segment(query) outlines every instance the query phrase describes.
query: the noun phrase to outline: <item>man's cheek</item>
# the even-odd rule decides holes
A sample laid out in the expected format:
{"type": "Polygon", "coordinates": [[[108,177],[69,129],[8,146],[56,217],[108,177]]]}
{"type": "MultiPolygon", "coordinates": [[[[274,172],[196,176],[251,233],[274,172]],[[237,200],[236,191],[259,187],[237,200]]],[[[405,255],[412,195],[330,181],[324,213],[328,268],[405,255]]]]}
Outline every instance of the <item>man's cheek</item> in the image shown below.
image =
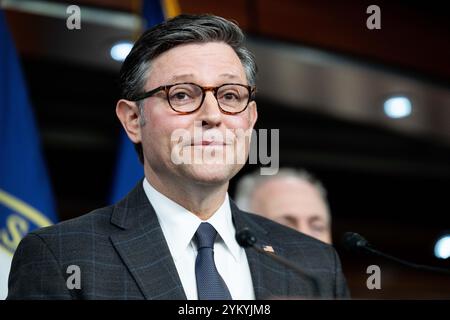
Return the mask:
{"type": "Polygon", "coordinates": [[[169,148],[168,153],[170,153],[170,158],[171,162],[177,165],[189,162],[190,160],[190,156],[189,152],[190,150],[189,146],[191,143],[191,136],[189,131],[184,129],[177,129],[172,132],[170,136],[170,140],[168,144],[169,148]]]}

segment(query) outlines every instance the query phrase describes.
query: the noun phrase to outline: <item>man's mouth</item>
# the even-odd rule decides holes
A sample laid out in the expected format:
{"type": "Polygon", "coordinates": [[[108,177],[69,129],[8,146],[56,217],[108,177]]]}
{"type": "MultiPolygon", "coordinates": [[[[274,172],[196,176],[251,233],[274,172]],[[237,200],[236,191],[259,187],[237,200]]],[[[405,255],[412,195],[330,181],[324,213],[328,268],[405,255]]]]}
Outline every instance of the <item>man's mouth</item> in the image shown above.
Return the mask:
{"type": "Polygon", "coordinates": [[[193,142],[192,141],[191,146],[223,146],[228,145],[228,144],[222,141],[206,140],[202,140],[202,141],[197,142],[193,142]]]}

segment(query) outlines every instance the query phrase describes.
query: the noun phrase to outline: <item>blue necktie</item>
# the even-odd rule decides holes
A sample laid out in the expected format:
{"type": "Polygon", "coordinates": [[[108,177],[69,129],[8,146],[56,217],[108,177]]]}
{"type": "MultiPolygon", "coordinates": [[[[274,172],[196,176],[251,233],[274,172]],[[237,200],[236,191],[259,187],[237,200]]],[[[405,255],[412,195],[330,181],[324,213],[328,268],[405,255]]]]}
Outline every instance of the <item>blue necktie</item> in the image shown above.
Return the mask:
{"type": "Polygon", "coordinates": [[[201,223],[195,235],[195,240],[197,244],[198,252],[196,260],[195,269],[198,294],[198,300],[231,300],[232,298],[228,289],[225,283],[217,270],[214,260],[214,242],[218,233],[210,223],[201,223]]]}

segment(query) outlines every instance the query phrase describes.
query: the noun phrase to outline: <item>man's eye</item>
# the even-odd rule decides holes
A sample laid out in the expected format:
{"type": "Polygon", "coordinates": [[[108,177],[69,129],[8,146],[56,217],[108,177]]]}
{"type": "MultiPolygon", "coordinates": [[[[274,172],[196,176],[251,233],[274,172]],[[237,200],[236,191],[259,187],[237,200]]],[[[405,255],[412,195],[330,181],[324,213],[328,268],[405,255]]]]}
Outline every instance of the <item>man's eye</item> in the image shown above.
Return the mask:
{"type": "Polygon", "coordinates": [[[223,95],[223,99],[226,100],[239,100],[239,95],[235,93],[231,92],[228,92],[223,95]]]}
{"type": "Polygon", "coordinates": [[[325,231],[326,230],[326,226],[322,225],[312,225],[311,228],[312,229],[316,232],[320,232],[320,233],[325,231]]]}
{"type": "Polygon", "coordinates": [[[191,98],[189,94],[185,92],[177,92],[173,94],[172,93],[171,99],[180,100],[184,100],[189,99],[191,98]]]}

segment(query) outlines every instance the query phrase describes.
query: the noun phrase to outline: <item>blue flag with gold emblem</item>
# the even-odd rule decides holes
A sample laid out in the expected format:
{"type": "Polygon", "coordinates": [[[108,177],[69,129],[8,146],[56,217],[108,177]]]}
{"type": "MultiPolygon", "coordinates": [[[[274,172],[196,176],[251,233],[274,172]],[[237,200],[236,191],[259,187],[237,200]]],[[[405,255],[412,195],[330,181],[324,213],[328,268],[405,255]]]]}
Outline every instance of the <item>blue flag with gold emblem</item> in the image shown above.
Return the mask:
{"type": "MultiPolygon", "coordinates": [[[[144,175],[143,167],[139,162],[138,157],[133,144],[123,131],[121,136],[119,152],[115,178],[110,201],[112,203],[116,202],[126,195],[144,175]]],[[[179,13],[179,9],[178,2],[174,0],[166,0],[162,1],[156,0],[143,0],[142,14],[147,28],[149,28],[164,21],[165,17],[171,17],[179,13]]]]}
{"type": "Polygon", "coordinates": [[[4,13],[0,8],[0,299],[6,298],[7,292],[7,281],[13,253],[23,236],[34,229],[46,226],[56,222],[56,217],[51,189],[40,148],[38,133],[34,119],[19,61],[11,34],[8,29],[4,13]]]}

